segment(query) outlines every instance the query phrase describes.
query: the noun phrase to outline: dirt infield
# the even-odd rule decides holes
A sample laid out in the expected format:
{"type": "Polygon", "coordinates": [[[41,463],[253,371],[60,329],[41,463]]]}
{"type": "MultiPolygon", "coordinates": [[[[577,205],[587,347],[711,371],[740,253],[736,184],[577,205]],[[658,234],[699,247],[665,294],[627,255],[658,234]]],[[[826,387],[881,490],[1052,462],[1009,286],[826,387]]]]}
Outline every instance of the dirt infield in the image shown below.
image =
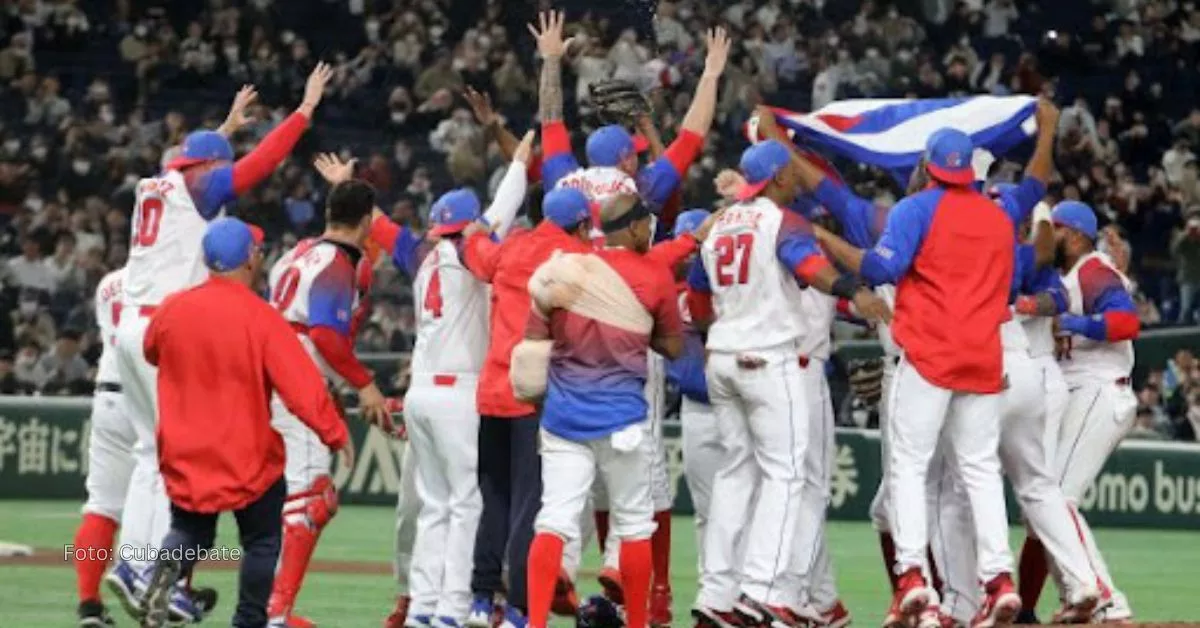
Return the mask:
{"type": "MultiPolygon", "coordinates": [[[[375,561],[347,561],[313,560],[310,565],[310,570],[323,573],[346,574],[392,574],[392,568],[390,563],[375,561]]],[[[69,561],[64,560],[62,549],[36,548],[33,555],[0,557],[0,568],[7,566],[68,566],[69,561]]],[[[234,570],[238,569],[239,561],[231,560],[212,560],[204,562],[204,569],[234,570]]]]}

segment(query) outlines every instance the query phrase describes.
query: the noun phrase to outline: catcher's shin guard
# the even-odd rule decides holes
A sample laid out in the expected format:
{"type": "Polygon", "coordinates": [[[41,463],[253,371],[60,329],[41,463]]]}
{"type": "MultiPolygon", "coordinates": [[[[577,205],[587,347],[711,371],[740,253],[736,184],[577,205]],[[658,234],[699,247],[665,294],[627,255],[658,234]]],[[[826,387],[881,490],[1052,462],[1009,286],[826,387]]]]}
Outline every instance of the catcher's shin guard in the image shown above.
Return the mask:
{"type": "Polygon", "coordinates": [[[321,531],[335,515],[338,507],[337,493],[330,476],[319,476],[308,490],[287,497],[283,513],[283,537],[280,558],[267,611],[269,618],[286,618],[290,616],[321,531]]]}

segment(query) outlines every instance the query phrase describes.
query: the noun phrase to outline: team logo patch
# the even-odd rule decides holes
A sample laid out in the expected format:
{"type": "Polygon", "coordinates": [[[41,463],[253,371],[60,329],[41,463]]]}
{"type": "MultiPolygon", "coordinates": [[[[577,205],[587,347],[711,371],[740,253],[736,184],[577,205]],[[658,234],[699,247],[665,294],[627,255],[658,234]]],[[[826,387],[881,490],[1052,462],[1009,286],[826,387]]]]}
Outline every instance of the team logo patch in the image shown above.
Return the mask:
{"type": "Polygon", "coordinates": [[[953,168],[960,168],[963,164],[963,159],[962,155],[958,152],[952,152],[947,155],[946,160],[947,166],[953,168]]]}
{"type": "Polygon", "coordinates": [[[339,309],[336,314],[338,321],[350,321],[350,315],[349,310],[339,309]]]}

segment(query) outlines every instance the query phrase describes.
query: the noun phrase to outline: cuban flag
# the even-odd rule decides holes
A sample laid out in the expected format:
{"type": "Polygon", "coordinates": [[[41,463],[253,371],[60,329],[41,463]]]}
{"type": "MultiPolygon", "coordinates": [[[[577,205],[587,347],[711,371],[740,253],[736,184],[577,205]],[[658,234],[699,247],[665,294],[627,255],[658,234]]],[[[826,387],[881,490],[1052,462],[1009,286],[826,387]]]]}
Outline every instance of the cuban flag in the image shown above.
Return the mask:
{"type": "MultiPolygon", "coordinates": [[[[777,121],[795,143],[859,163],[882,168],[892,174],[902,186],[906,184],[912,171],[922,156],[927,138],[935,131],[949,126],[970,134],[977,149],[984,149],[999,158],[1037,133],[1033,116],[1037,105],[1036,98],[1028,96],[978,96],[960,98],[915,100],[895,99],[865,99],[834,102],[814,112],[803,114],[776,108],[777,121]]],[[[757,118],[752,116],[745,129],[751,142],[758,141],[757,118]]]]}

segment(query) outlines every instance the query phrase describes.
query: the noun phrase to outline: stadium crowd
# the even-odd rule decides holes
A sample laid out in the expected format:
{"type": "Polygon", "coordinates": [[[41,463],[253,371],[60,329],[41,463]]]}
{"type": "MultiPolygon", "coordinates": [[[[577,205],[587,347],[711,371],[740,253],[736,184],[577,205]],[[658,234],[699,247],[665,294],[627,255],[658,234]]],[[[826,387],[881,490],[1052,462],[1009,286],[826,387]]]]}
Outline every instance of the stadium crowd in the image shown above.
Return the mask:
{"type": "MultiPolygon", "coordinates": [[[[536,59],[524,30],[538,3],[503,3],[497,0],[325,0],[290,4],[277,0],[210,0],[204,3],[80,0],[22,0],[5,3],[0,20],[0,247],[4,290],[0,294],[0,393],[87,393],[98,352],[90,298],[102,274],[124,262],[133,183],[159,168],[158,156],[193,128],[218,126],[229,99],[241,84],[254,84],[260,92],[253,123],[234,143],[251,146],[280,120],[318,58],[335,63],[336,76],[318,129],[303,141],[295,158],[234,211],[266,227],[273,256],[319,230],[322,201],[307,161],[320,147],[353,146],[362,177],[374,184],[394,220],[420,229],[436,194],[456,184],[493,192],[506,163],[487,133],[491,112],[473,108],[461,95],[467,85],[490,94],[502,121],[524,129],[535,115],[536,59]]],[[[648,2],[564,2],[575,30],[565,80],[567,114],[587,119],[589,84],[613,76],[635,80],[649,93],[659,129],[677,129],[704,55],[695,34],[716,21],[730,29],[735,46],[722,86],[716,128],[683,185],[689,205],[711,205],[717,164],[740,151],[742,125],[761,102],[806,112],[841,98],[1030,93],[1052,96],[1062,107],[1054,199],[1083,199],[1103,214],[1104,248],[1138,283],[1140,316],[1144,325],[1195,324],[1200,300],[1200,108],[1189,108],[1200,85],[1200,8],[1195,3],[1158,0],[1060,0],[1051,7],[1035,0],[887,1],[772,0],[648,2]]],[[[1145,378],[1139,434],[1194,440],[1200,397],[1200,368],[1183,352],[1145,378]]],[[[374,314],[358,340],[361,351],[407,351],[413,340],[411,290],[389,263],[377,270],[374,314]]],[[[847,166],[842,171],[862,195],[890,205],[900,192],[885,174],[847,166]]],[[[1001,162],[995,177],[1008,180],[1018,172],[1015,163],[1001,162]]]]}

